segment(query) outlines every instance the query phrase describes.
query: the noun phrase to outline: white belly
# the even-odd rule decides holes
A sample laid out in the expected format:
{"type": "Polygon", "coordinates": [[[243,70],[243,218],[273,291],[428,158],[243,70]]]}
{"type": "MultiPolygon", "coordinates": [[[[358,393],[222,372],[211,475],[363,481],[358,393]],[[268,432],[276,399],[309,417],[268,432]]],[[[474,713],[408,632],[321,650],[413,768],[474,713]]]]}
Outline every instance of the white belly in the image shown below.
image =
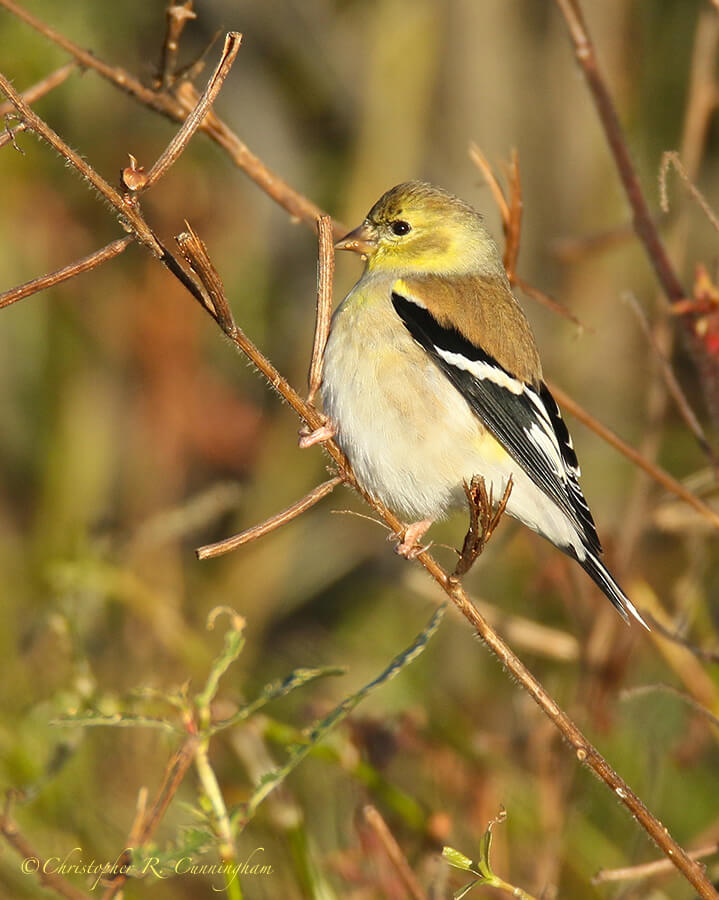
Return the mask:
{"type": "Polygon", "coordinates": [[[337,428],[337,440],[351,462],[358,481],[369,492],[406,520],[435,519],[444,516],[450,509],[466,503],[462,482],[469,483],[474,475],[482,475],[496,502],[501,498],[511,475],[514,484],[506,511],[560,546],[582,547],[575,529],[559,508],[548,499],[483,426],[460,393],[403,328],[397,328],[396,314],[389,303],[379,308],[355,301],[351,293],[336,313],[326,351],[322,392],[324,409],[337,428]],[[367,328],[367,315],[372,317],[371,328],[367,328]]]}

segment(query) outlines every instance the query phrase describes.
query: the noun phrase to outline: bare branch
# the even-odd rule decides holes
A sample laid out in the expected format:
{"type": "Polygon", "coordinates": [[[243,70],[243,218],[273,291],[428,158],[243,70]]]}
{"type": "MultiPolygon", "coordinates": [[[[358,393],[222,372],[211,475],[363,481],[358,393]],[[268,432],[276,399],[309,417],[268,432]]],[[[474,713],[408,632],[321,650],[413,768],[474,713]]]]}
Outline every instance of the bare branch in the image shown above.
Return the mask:
{"type": "MultiPolygon", "coordinates": [[[[141,102],[146,106],[176,121],[182,122],[196,105],[198,96],[194,88],[188,83],[181,84],[177,97],[165,92],[156,92],[144,86],[141,82],[125,69],[107,64],[54,30],[12,0],[0,0],[0,5],[9,11],[74,57],[82,66],[95,72],[118,88],[141,102]]],[[[228,153],[233,162],[247,174],[258,186],[291,215],[314,229],[317,219],[325,212],[289,185],[286,181],[267,167],[240,139],[227,125],[210,115],[200,127],[228,153]]],[[[334,235],[338,238],[348,230],[342,223],[333,220],[334,235]]]]}
{"type": "Polygon", "coordinates": [[[193,271],[197,275],[204,290],[201,301],[205,309],[218,323],[224,332],[231,337],[235,331],[236,327],[220,276],[210,259],[206,246],[188,222],[185,222],[188,231],[180,234],[175,238],[181,253],[193,271]]]}
{"type": "Polygon", "coordinates": [[[376,835],[410,896],[414,900],[427,900],[427,896],[421,887],[405,855],[381,814],[375,806],[368,804],[363,809],[364,818],[376,835]]]}
{"type": "MultiPolygon", "coordinates": [[[[191,734],[169,760],[160,786],[150,809],[144,816],[142,822],[138,824],[138,816],[132,826],[130,837],[135,841],[127,844],[129,850],[149,842],[181,784],[195,756],[198,744],[197,736],[191,734]]],[[[102,895],[102,900],[111,900],[121,889],[127,880],[127,874],[119,873],[102,895]]]]}
{"type": "Polygon", "coordinates": [[[593,97],[622,183],[632,210],[635,230],[645,247],[647,254],[668,299],[672,302],[682,299],[685,294],[668,256],[650,213],[629,152],[618,115],[599,69],[593,45],[590,38],[577,0],[554,0],[565,18],[574,47],[577,60],[584,74],[593,97]]]}
{"type": "Polygon", "coordinates": [[[716,467],[716,461],[713,450],[699,421],[674,373],[670,362],[662,352],[658,345],[646,315],[633,293],[625,293],[623,297],[635,315],[649,346],[653,352],[668,391],[673,398],[679,411],[687,426],[694,435],[702,450],[716,467]]]}
{"type": "Polygon", "coordinates": [[[719,515],[694,494],[688,490],[679,482],[658,466],[642,456],[639,452],[622,440],[616,433],[593,417],[555,384],[548,382],[548,386],[560,405],[571,413],[595,433],[638,466],[664,488],[691,506],[718,529],[719,527],[719,515]]]}
{"type": "MultiPolygon", "coordinates": [[[[73,72],[77,70],[77,64],[74,62],[70,62],[57,69],[31,87],[20,94],[27,104],[32,104],[63,83],[69,76],[73,72]]],[[[13,103],[7,102],[0,105],[0,117],[4,117],[14,109],[13,103]]]]}
{"type": "Polygon", "coordinates": [[[197,557],[201,560],[217,557],[268,534],[302,514],[326,496],[337,486],[342,482],[342,478],[334,477],[315,488],[299,501],[281,512],[259,524],[236,535],[213,544],[202,546],[196,550],[197,557]]]}
{"type": "Polygon", "coordinates": [[[69,900],[89,900],[88,895],[76,888],[60,874],[56,872],[54,866],[47,867],[47,860],[41,858],[25,838],[12,818],[12,807],[16,792],[7,790],[3,812],[0,816],[0,834],[25,862],[31,864],[32,868],[22,870],[27,874],[35,874],[42,885],[69,900]]]}
{"type": "Polygon", "coordinates": [[[196,18],[196,13],[192,10],[193,0],[184,0],[183,4],[170,2],[166,11],[166,32],[163,44],[158,75],[155,84],[156,89],[167,89],[174,81],[180,37],[188,21],[196,18]]]}
{"type": "Polygon", "coordinates": [[[499,183],[486,157],[479,146],[474,143],[470,143],[469,154],[470,158],[480,170],[492,194],[496,204],[499,210],[502,222],[505,229],[509,226],[510,218],[510,210],[502,188],[499,183]]]}
{"type": "Polygon", "coordinates": [[[491,490],[488,493],[483,476],[473,476],[471,484],[463,484],[470,511],[470,523],[459,559],[451,578],[456,581],[468,572],[482,552],[496,529],[505,511],[512,489],[512,479],[509,479],[503,495],[495,510],[491,490]]]}
{"type": "MultiPolygon", "coordinates": [[[[671,859],[663,858],[654,861],[633,866],[613,869],[606,869],[598,871],[592,878],[592,883],[597,884],[618,881],[641,879],[660,874],[670,874],[674,868],[671,859]]],[[[719,853],[719,842],[715,842],[688,852],[688,856],[693,860],[698,860],[719,853]]]]}
{"type": "Polygon", "coordinates": [[[122,221],[126,221],[142,242],[158,257],[163,256],[163,249],[138,210],[112,187],[46,123],[36,114],[15,90],[5,76],[0,73],[0,89],[8,98],[20,116],[31,130],[44,140],[71,164],[86,181],[95,188],[106,201],[116,210],[122,221]]]}
{"type": "Polygon", "coordinates": [[[61,283],[67,280],[92,269],[122,253],[134,240],[134,236],[128,235],[109,244],[97,251],[60,269],[0,294],[0,309],[8,306],[33,294],[61,283]]]}
{"type": "Polygon", "coordinates": [[[719,220],[706,199],[689,177],[679,155],[676,151],[666,151],[662,156],[659,174],[660,196],[660,203],[663,211],[669,212],[669,204],[667,186],[667,177],[670,166],[676,170],[687,187],[688,191],[702,209],[713,228],[719,232],[719,220]]]}
{"type": "Polygon", "coordinates": [[[226,36],[225,43],[220,61],[205,90],[194,108],[163,153],[147,174],[147,180],[142,189],[150,188],[154,182],[161,178],[179,157],[195,132],[202,123],[218,94],[230,70],[239,50],[242,37],[238,32],[229,32],[226,36]]]}
{"type": "Polygon", "coordinates": [[[334,269],[335,265],[331,217],[323,215],[318,221],[318,257],[316,319],[312,355],[309,376],[309,390],[307,400],[308,404],[312,404],[321,384],[325,349],[329,334],[332,309],[334,269]]]}

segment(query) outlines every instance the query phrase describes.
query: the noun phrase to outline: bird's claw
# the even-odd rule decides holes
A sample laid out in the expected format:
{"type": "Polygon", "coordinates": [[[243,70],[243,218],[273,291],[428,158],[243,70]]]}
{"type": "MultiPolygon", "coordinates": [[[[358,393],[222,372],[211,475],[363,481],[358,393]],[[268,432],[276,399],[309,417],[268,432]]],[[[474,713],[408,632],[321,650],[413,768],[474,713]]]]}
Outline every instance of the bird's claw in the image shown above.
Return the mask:
{"type": "Polygon", "coordinates": [[[406,528],[403,535],[393,535],[392,537],[400,541],[395,548],[396,553],[406,559],[412,560],[427,550],[432,546],[431,542],[425,545],[420,544],[421,539],[432,523],[432,520],[423,520],[409,524],[406,528]]]}
{"type": "Polygon", "coordinates": [[[318,443],[323,443],[333,438],[336,434],[336,430],[332,424],[327,423],[310,432],[305,426],[299,431],[300,436],[298,443],[300,449],[306,449],[313,446],[318,443]]]}

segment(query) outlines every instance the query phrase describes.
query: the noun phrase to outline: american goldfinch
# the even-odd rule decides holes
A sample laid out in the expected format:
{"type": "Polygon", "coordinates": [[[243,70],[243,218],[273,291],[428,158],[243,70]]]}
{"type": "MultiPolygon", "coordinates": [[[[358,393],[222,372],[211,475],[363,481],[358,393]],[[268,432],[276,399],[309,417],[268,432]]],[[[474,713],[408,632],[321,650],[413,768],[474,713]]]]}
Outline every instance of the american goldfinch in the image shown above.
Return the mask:
{"type": "Polygon", "coordinates": [[[462,485],[480,474],[495,499],[501,497],[511,477],[512,487],[506,511],[578,561],[623,616],[647,625],[601,561],[601,547],[590,511],[578,482],[580,470],[569,433],[557,405],[545,384],[532,330],[512,293],[498,250],[481,217],[469,204],[430,184],[412,181],[392,188],[377,201],[362,224],[336,244],[336,248],[360,253],[366,260],[365,272],[334,313],[325,353],[321,393],[328,424],[300,441],[303,447],[334,436],[349,459],[359,484],[410,523],[397,550],[408,557],[422,550],[417,544],[432,522],[466,501],[462,485]]]}

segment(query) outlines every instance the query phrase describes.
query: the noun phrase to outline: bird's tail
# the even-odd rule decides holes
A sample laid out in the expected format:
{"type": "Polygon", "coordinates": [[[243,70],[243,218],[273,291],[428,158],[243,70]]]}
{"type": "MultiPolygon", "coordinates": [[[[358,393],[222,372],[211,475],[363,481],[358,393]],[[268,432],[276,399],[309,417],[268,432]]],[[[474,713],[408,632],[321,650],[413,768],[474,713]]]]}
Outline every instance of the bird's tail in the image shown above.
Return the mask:
{"type": "Polygon", "coordinates": [[[599,557],[587,550],[585,560],[578,560],[582,566],[609,599],[628,624],[630,615],[637,620],[645,629],[650,630],[649,626],[609,572],[599,557]]]}

